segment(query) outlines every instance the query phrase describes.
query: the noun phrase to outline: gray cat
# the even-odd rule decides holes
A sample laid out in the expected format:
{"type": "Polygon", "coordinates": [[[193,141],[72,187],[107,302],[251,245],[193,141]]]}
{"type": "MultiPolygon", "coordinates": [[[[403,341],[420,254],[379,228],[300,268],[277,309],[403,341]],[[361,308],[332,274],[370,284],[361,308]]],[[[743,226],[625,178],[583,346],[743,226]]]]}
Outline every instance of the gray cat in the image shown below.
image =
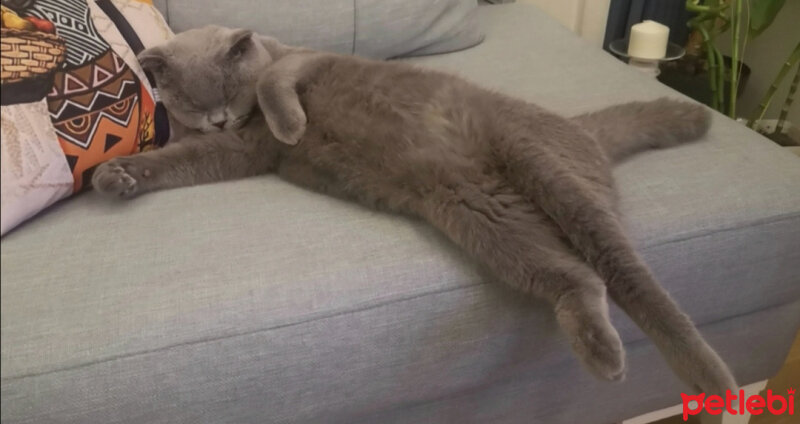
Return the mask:
{"type": "Polygon", "coordinates": [[[700,138],[708,130],[710,115],[703,106],[666,99],[625,104],[571,118],[562,118],[535,105],[478,87],[457,77],[400,63],[375,61],[293,48],[243,30],[210,27],[184,32],[165,45],[146,50],[140,55],[141,65],[155,74],[163,100],[176,122],[186,127],[185,134],[160,150],[113,159],[97,167],[92,184],[102,194],[127,198],[149,191],[234,179],[274,172],[292,183],[373,207],[423,218],[508,284],[523,292],[548,300],[579,359],[598,377],[616,381],[624,377],[624,350],[617,332],[609,320],[606,291],[650,337],[678,375],[697,392],[720,393],[737,386],[729,370],[657,281],[629,243],[618,218],[610,165],[642,150],[674,146],[700,138]]]}

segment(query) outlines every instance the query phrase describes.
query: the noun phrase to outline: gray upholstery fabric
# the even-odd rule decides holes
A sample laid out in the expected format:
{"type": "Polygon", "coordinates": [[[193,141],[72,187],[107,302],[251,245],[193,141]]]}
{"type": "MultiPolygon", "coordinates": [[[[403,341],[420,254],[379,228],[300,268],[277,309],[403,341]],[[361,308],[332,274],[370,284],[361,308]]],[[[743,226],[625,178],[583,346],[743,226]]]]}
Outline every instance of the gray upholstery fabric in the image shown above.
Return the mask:
{"type": "Polygon", "coordinates": [[[354,53],[365,57],[389,57],[431,54],[459,50],[473,46],[483,40],[483,33],[479,23],[477,11],[477,0],[453,0],[443,1],[417,0],[355,0],[356,21],[354,43],[354,53]]]}
{"type": "Polygon", "coordinates": [[[343,53],[379,58],[437,53],[458,50],[473,46],[484,38],[478,21],[476,0],[444,0],[432,2],[427,0],[239,0],[232,2],[209,0],[162,0],[155,3],[167,18],[173,30],[180,31],[208,24],[250,28],[262,34],[274,36],[287,43],[343,53]]]}
{"type": "MultiPolygon", "coordinates": [[[[240,181],[149,194],[131,202],[112,204],[90,193],[66,201],[5,236],[0,244],[2,296],[0,307],[2,423],[59,423],[382,422],[548,423],[611,422],[679,402],[680,385],[646,338],[614,307],[611,312],[628,349],[628,379],[619,385],[595,381],[573,358],[546,305],[524,299],[496,283],[423,223],[375,212],[293,187],[271,176],[240,181]]],[[[661,282],[697,322],[743,384],[766,378],[778,369],[800,324],[800,191],[800,159],[719,115],[706,141],[694,145],[642,155],[617,168],[623,213],[630,233],[661,282]]],[[[531,6],[521,5],[485,6],[479,10],[488,35],[485,43],[462,52],[412,59],[417,63],[449,70],[489,86],[571,114],[622,101],[676,94],[579,40],[531,6]]]]}

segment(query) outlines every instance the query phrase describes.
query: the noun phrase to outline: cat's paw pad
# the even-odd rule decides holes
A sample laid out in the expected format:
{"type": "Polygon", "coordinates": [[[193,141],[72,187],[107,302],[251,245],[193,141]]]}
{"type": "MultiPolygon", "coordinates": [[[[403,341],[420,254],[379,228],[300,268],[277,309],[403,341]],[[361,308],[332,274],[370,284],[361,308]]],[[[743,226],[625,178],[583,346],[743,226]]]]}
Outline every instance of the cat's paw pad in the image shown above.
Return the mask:
{"type": "Polygon", "coordinates": [[[94,173],[92,180],[92,184],[95,190],[104,195],[116,197],[127,198],[133,197],[140,192],[142,178],[148,174],[148,170],[140,168],[132,161],[121,158],[115,158],[98,166],[94,173]]]}

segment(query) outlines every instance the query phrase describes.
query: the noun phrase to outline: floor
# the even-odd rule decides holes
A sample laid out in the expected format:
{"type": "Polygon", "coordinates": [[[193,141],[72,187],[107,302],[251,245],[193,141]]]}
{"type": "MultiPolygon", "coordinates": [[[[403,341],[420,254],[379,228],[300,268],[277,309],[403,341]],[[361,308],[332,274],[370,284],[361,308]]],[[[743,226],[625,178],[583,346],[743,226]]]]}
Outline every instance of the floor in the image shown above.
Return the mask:
{"type": "MultiPolygon", "coordinates": [[[[793,387],[796,389],[800,388],[800,333],[798,333],[787,359],[782,368],[774,378],[770,379],[764,391],[769,389],[775,392],[781,392],[785,393],[788,388],[793,387]]],[[[800,424],[800,418],[797,411],[794,416],[776,416],[769,414],[764,414],[752,417],[748,424],[800,424]]],[[[683,421],[682,416],[674,416],[669,418],[657,421],[651,424],[700,424],[700,421],[692,417],[687,421],[683,421]]],[[[799,397],[795,396],[796,402],[799,397]]]]}

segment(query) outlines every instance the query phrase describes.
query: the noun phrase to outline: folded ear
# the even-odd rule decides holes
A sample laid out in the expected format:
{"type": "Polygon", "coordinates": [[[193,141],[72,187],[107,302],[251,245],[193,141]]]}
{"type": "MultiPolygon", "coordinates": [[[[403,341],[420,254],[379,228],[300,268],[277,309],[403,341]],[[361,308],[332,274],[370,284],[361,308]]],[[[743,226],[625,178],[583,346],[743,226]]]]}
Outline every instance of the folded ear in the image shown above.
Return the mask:
{"type": "Polygon", "coordinates": [[[163,72],[167,65],[167,60],[165,52],[163,48],[159,46],[146,49],[140,52],[137,57],[141,66],[144,70],[159,74],[163,72]]]}
{"type": "Polygon", "coordinates": [[[254,34],[252,31],[245,29],[239,29],[234,31],[233,31],[229,37],[230,47],[227,56],[231,59],[235,59],[244,55],[249,49],[253,47],[253,40],[252,38],[254,34]]]}

